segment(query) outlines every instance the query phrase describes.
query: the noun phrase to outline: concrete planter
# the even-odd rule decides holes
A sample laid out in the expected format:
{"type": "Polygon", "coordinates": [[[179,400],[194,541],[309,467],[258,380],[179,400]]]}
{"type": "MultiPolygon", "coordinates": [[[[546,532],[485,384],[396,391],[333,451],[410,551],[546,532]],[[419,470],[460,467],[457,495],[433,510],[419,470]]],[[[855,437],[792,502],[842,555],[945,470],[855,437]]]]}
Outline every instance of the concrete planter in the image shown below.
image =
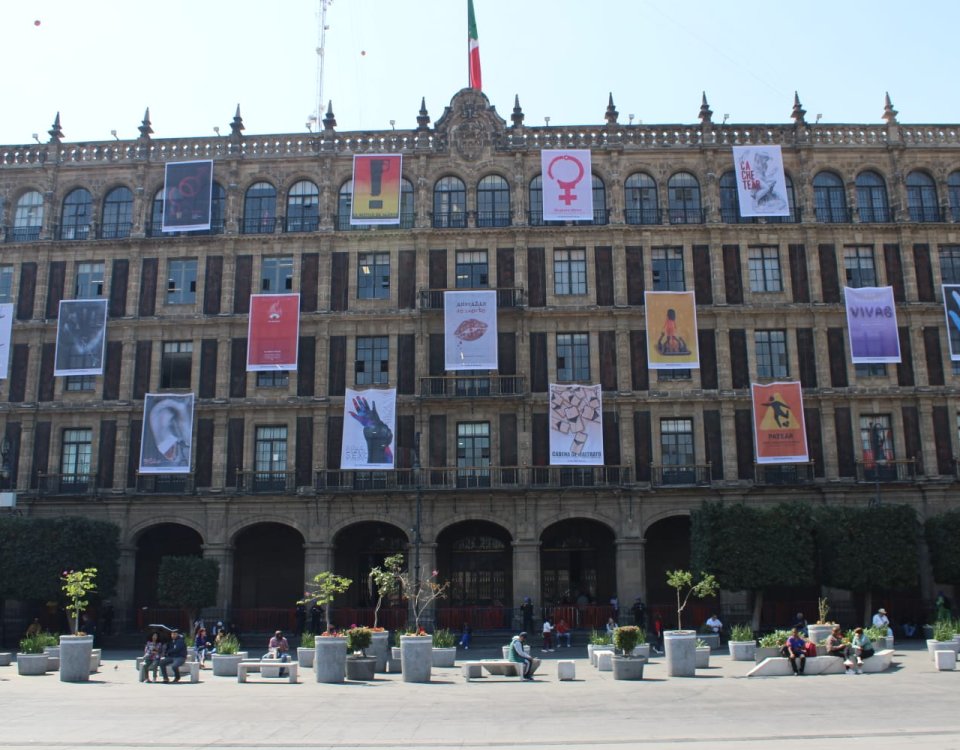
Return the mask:
{"type": "Polygon", "coordinates": [[[373,681],[375,676],[377,661],[376,657],[370,656],[365,657],[361,656],[349,656],[345,662],[346,678],[350,680],[359,681],[373,681]]]}
{"type": "Polygon", "coordinates": [[[46,646],[44,649],[44,653],[48,658],[48,664],[47,671],[59,671],[60,667],[60,650],[59,646],[46,646]]]}
{"type": "Polygon", "coordinates": [[[702,647],[697,647],[695,651],[695,669],[704,669],[709,668],[709,662],[711,650],[710,646],[706,646],[702,647]]]}
{"type": "Polygon", "coordinates": [[[400,647],[392,647],[390,650],[390,657],[387,664],[389,673],[394,674],[399,674],[402,672],[401,655],[401,651],[400,647]]]}
{"type": "Polygon", "coordinates": [[[73,683],[89,681],[93,656],[93,636],[60,636],[60,681],[73,683]]]}
{"type": "Polygon", "coordinates": [[[948,641],[938,641],[930,638],[927,642],[927,647],[932,659],[936,660],[936,651],[941,650],[949,650],[953,651],[955,655],[960,651],[960,643],[954,640],[948,641]]]}
{"type": "Polygon", "coordinates": [[[614,680],[642,680],[644,667],[647,662],[647,658],[641,657],[636,657],[614,656],[612,659],[612,672],[614,680]]]}
{"type": "Polygon", "coordinates": [[[755,655],[754,659],[756,663],[761,663],[764,659],[772,657],[779,657],[780,653],[781,647],[767,647],[757,646],[755,650],[755,655]]]}
{"type": "Polygon", "coordinates": [[[825,624],[808,624],[808,638],[818,646],[818,654],[822,643],[830,636],[835,625],[830,623],[825,624]]]}
{"type": "Polygon", "coordinates": [[[720,634],[708,633],[710,634],[701,634],[697,637],[701,640],[714,651],[719,651],[720,647],[720,634]]]}
{"type": "Polygon", "coordinates": [[[428,636],[401,636],[401,658],[402,678],[404,682],[423,683],[430,683],[433,658],[432,638],[428,636]]]}
{"type": "Polygon", "coordinates": [[[376,658],[376,672],[381,673],[386,673],[390,653],[389,640],[389,631],[376,631],[372,633],[372,640],[371,645],[367,650],[368,655],[376,658]]]}
{"type": "Polygon", "coordinates": [[[314,669],[316,682],[331,684],[343,683],[346,675],[346,638],[342,636],[316,636],[315,641],[315,654],[314,669]]]}
{"type": "Polygon", "coordinates": [[[247,657],[247,652],[239,652],[236,654],[215,654],[211,657],[213,676],[224,676],[237,677],[237,665],[247,657]]]}
{"type": "Polygon", "coordinates": [[[312,669],[314,664],[315,652],[315,648],[309,647],[297,647],[297,661],[299,665],[305,669],[312,669]]]}
{"type": "Polygon", "coordinates": [[[33,676],[46,674],[48,667],[48,658],[47,654],[25,654],[21,653],[17,655],[17,662],[18,674],[22,676],[33,676]]]}
{"type": "Polygon", "coordinates": [[[587,651],[588,657],[593,665],[595,661],[592,656],[594,650],[614,650],[614,647],[612,643],[606,644],[587,644],[587,651]]]}
{"type": "Polygon", "coordinates": [[[432,652],[432,667],[455,667],[456,651],[456,647],[442,648],[433,647],[432,652]]]}
{"type": "Polygon", "coordinates": [[[664,641],[668,675],[672,677],[695,677],[696,659],[696,645],[697,633],[691,630],[664,631],[664,641]]]}
{"type": "Polygon", "coordinates": [[[728,647],[731,658],[735,661],[755,661],[756,641],[728,641],[728,647]]]}
{"type": "Polygon", "coordinates": [[[649,660],[651,647],[649,643],[645,643],[639,645],[635,647],[632,653],[632,657],[642,657],[645,659],[649,660]]]}

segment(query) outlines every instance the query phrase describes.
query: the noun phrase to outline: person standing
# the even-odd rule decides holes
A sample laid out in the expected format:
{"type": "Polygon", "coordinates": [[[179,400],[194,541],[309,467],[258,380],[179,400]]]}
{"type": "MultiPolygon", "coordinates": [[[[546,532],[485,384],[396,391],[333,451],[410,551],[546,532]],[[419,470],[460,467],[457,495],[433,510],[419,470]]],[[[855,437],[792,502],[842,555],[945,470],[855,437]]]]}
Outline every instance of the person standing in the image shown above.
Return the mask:
{"type": "Polygon", "coordinates": [[[634,625],[642,628],[646,631],[647,625],[646,606],[639,595],[634,601],[631,610],[633,615],[634,625]]]}
{"type": "Polygon", "coordinates": [[[544,617],[542,628],[543,648],[541,649],[545,652],[553,652],[553,632],[554,628],[547,617],[544,617]]]}
{"type": "Polygon", "coordinates": [[[523,629],[526,633],[533,630],[533,605],[530,597],[524,597],[523,603],[520,608],[522,617],[523,629]]]}
{"type": "Polygon", "coordinates": [[[523,673],[522,678],[525,680],[533,680],[534,659],[526,652],[524,647],[526,642],[527,632],[522,632],[512,638],[509,653],[509,660],[513,662],[523,664],[523,673]]]}
{"type": "Polygon", "coordinates": [[[185,641],[177,630],[171,632],[171,641],[166,650],[166,655],[159,661],[159,667],[162,674],[164,683],[170,682],[167,670],[168,665],[172,667],[174,676],[174,683],[179,682],[181,677],[180,671],[180,667],[185,663],[187,655],[187,650],[185,641]]]}
{"type": "Polygon", "coordinates": [[[469,623],[465,622],[463,624],[459,645],[466,650],[469,650],[470,644],[472,637],[472,628],[469,623]]]}
{"type": "Polygon", "coordinates": [[[655,644],[654,648],[655,652],[659,654],[663,653],[664,645],[663,639],[664,635],[664,628],[661,615],[658,611],[655,615],[653,624],[654,630],[655,644]]]}

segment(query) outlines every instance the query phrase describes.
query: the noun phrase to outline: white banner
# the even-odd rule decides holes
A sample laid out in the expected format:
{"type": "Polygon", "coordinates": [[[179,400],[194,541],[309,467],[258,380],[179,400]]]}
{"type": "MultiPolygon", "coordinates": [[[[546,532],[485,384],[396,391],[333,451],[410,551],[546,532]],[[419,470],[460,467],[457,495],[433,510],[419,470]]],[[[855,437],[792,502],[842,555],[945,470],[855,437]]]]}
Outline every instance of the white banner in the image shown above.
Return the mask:
{"type": "Polygon", "coordinates": [[[62,300],[59,304],[54,376],[99,375],[103,372],[108,301],[104,299],[83,299],[81,300],[62,300]]]}
{"type": "Polygon", "coordinates": [[[380,470],[394,468],[396,389],[384,389],[354,390],[347,388],[345,394],[341,462],[341,469],[380,470]]]}
{"type": "Polygon", "coordinates": [[[182,394],[145,394],[139,469],[140,473],[189,473],[191,468],[191,452],[194,406],[194,393],[182,394]]]}
{"type": "Polygon", "coordinates": [[[736,175],[741,217],[765,216],[790,216],[790,210],[780,145],[771,146],[733,146],[734,167],[736,175]]]}
{"type": "Polygon", "coordinates": [[[603,445],[601,385],[566,385],[550,384],[549,431],[550,465],[604,465],[603,445]]]}
{"type": "Polygon", "coordinates": [[[12,324],[14,312],[14,305],[11,303],[4,303],[0,305],[0,379],[7,379],[8,377],[12,334],[12,324]]]}
{"type": "Polygon", "coordinates": [[[444,297],[445,369],[449,371],[482,370],[496,370],[498,366],[497,291],[446,291],[444,297]]]}
{"type": "Polygon", "coordinates": [[[844,293],[851,353],[851,359],[854,364],[875,363],[901,363],[901,356],[895,304],[892,287],[878,287],[844,288],[844,293]]]}
{"type": "Polygon", "coordinates": [[[590,150],[542,150],[541,155],[543,220],[593,220],[593,198],[592,187],[591,154],[590,150]]]}

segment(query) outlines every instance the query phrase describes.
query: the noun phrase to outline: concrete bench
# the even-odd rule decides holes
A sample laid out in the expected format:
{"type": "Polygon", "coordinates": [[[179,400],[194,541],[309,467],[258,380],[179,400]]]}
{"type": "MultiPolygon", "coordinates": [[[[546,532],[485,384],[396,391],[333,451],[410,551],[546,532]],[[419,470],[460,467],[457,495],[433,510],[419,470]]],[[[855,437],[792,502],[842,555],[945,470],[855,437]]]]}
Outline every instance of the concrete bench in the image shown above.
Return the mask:
{"type": "Polygon", "coordinates": [[[890,668],[895,651],[891,649],[876,651],[874,655],[864,660],[861,668],[864,673],[877,673],[885,671],[890,668]]]}
{"type": "Polygon", "coordinates": [[[0,652],[0,666],[10,666],[12,663],[12,652],[0,652]]]}
{"type": "Polygon", "coordinates": [[[935,664],[938,671],[951,671],[955,670],[957,661],[957,653],[951,650],[937,650],[934,652],[935,660],[935,664]]]}
{"type": "Polygon", "coordinates": [[[246,660],[239,663],[237,667],[237,677],[238,683],[246,683],[248,672],[257,672],[263,675],[263,668],[272,669],[288,669],[288,683],[298,683],[298,669],[299,665],[296,661],[284,662],[277,662],[277,660],[246,660]]]}
{"type": "MultiPolygon", "coordinates": [[[[179,667],[181,675],[189,672],[190,677],[189,681],[192,683],[199,683],[200,666],[198,661],[188,661],[179,667]]],[[[143,656],[136,658],[135,664],[138,675],[140,676],[143,662],[143,656]]],[[[168,674],[172,673],[172,667],[168,667],[168,674]]],[[[158,666],[158,678],[161,674],[158,666]]]]}
{"type": "Polygon", "coordinates": [[[593,652],[596,659],[596,667],[600,672],[608,671],[612,671],[612,659],[614,655],[614,651],[610,650],[601,650],[593,652]]]}
{"type": "Polygon", "coordinates": [[[574,680],[576,675],[575,662],[571,660],[561,660],[557,662],[558,670],[558,679],[561,681],[567,681],[574,680]]]}
{"type": "MultiPolygon", "coordinates": [[[[486,659],[475,661],[461,662],[461,672],[466,680],[482,676],[481,668],[491,675],[523,678],[523,663],[508,660],[486,659]]],[[[534,658],[531,673],[534,674],[541,664],[541,659],[534,658]]]]}
{"type": "MultiPolygon", "coordinates": [[[[845,671],[843,659],[833,656],[807,657],[804,670],[804,675],[835,674],[843,674],[845,671]]],[[[768,657],[754,667],[746,676],[787,676],[793,673],[788,659],[784,657],[768,657]]],[[[890,667],[894,652],[891,648],[877,652],[863,661],[862,671],[866,673],[875,673],[884,671],[890,667]]]]}

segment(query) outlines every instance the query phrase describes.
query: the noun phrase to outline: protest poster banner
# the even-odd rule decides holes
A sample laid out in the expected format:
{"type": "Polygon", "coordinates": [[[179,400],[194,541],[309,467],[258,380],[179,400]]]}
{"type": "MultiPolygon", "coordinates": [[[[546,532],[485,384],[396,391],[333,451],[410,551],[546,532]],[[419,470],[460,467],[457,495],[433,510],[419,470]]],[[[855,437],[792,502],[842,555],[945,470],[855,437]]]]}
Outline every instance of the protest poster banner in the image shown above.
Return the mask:
{"type": "Polygon", "coordinates": [[[790,208],[780,145],[768,146],[733,146],[734,165],[736,177],[740,210],[740,215],[744,217],[769,216],[790,216],[790,208]]]}
{"type": "Polygon", "coordinates": [[[341,462],[341,469],[381,470],[394,468],[395,443],[396,389],[375,389],[355,390],[347,388],[345,394],[341,462]]]}
{"type": "Polygon", "coordinates": [[[210,230],[211,225],[211,209],[213,178],[213,160],[208,160],[183,162],[170,162],[165,165],[165,178],[163,194],[162,232],[210,230]]]}
{"type": "Polygon", "coordinates": [[[800,463],[809,461],[804,416],[801,384],[797,382],[775,382],[767,384],[751,384],[756,462],[760,464],[800,463]]]}
{"type": "Polygon", "coordinates": [[[54,376],[100,375],[103,371],[108,300],[104,299],[85,299],[83,300],[61,300],[59,307],[54,376]]]}
{"type": "Polygon", "coordinates": [[[289,294],[269,294],[251,295],[248,326],[247,371],[296,370],[298,354],[299,314],[300,295],[296,293],[289,294]]]}
{"type": "Polygon", "coordinates": [[[351,225],[392,224],[400,224],[401,182],[402,157],[398,154],[377,154],[375,155],[355,155],[353,165],[353,186],[350,221],[351,225]]]}
{"type": "Polygon", "coordinates": [[[139,466],[139,472],[146,474],[189,473],[191,469],[191,453],[194,407],[194,394],[150,393],[145,394],[139,466]]]}
{"type": "Polygon", "coordinates": [[[954,284],[943,284],[942,290],[948,335],[948,342],[951,361],[960,361],[960,285],[954,284]]]}
{"type": "Polygon", "coordinates": [[[498,366],[497,291],[444,291],[445,369],[449,371],[482,370],[496,370],[498,366]]]}
{"type": "Polygon", "coordinates": [[[852,362],[856,364],[875,363],[900,363],[901,358],[898,327],[892,286],[880,287],[844,288],[844,293],[852,362]]]}
{"type": "Polygon", "coordinates": [[[550,384],[549,431],[550,465],[604,465],[602,414],[601,385],[580,385],[550,384]]]}
{"type": "Polygon", "coordinates": [[[568,150],[541,150],[541,159],[543,219],[548,221],[559,220],[593,220],[593,203],[591,153],[588,149],[568,150]]]}
{"type": "Polygon", "coordinates": [[[649,370],[699,368],[699,358],[695,296],[692,292],[645,292],[646,324],[648,359],[649,370]]]}
{"type": "Polygon", "coordinates": [[[0,379],[7,379],[9,375],[9,368],[12,331],[12,325],[14,313],[14,305],[11,303],[0,304],[0,379]]]}

